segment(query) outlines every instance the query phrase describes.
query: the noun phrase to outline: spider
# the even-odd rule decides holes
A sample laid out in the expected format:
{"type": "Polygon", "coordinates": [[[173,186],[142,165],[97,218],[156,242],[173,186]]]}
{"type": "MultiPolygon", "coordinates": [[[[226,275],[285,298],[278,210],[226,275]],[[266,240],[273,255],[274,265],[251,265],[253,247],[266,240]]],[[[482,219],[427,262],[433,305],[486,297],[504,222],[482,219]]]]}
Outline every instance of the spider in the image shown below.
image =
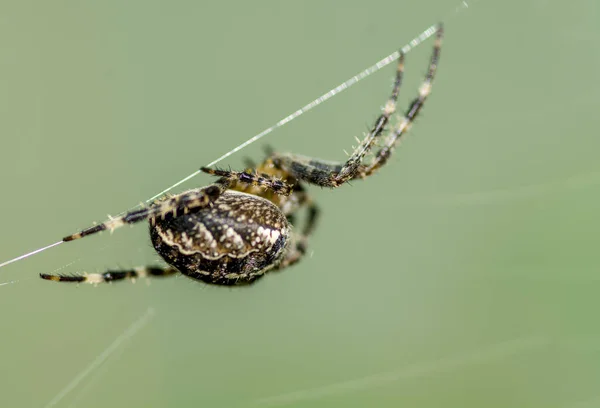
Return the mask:
{"type": "Polygon", "coordinates": [[[298,262],[306,254],[308,241],[315,228],[319,210],[306,190],[305,184],[336,188],[352,180],[369,177],[386,164],[402,135],[408,131],[430,93],[439,60],[443,28],[439,24],[428,71],[416,97],[410,104],[406,113],[392,129],[386,126],[395,112],[404,69],[404,53],[400,53],[392,92],[382,112],[370,130],[345,162],[331,162],[288,153],[284,155],[270,150],[265,160],[257,166],[253,164],[246,171],[234,171],[202,167],[203,172],[219,177],[214,183],[208,186],[161,198],[148,206],[125,214],[63,238],[64,243],[100,232],[147,220],[150,225],[150,235],[153,246],[170,267],[140,267],[128,270],[107,271],[101,274],[67,275],[39,274],[42,279],[61,282],[83,282],[94,283],[109,282],[146,276],[165,276],[181,273],[191,278],[211,284],[231,286],[253,284],[271,270],[281,270],[298,262]],[[298,230],[292,228],[296,213],[301,209],[308,210],[304,226],[298,230]],[[374,146],[379,149],[369,161],[364,159],[374,146]]]}

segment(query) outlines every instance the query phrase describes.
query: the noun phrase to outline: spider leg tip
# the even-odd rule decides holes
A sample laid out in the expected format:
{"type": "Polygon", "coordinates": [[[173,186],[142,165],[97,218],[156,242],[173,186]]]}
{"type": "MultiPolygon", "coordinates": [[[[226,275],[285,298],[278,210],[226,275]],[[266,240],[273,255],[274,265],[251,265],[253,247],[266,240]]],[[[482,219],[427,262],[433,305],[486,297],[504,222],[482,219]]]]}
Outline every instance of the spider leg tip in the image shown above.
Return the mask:
{"type": "Polygon", "coordinates": [[[63,242],[69,242],[77,239],[82,237],[81,233],[78,233],[74,234],[67,236],[63,238],[62,239],[63,242]]]}
{"type": "Polygon", "coordinates": [[[40,272],[39,277],[42,279],[51,281],[60,282],[63,275],[57,275],[41,273],[40,272]]]}

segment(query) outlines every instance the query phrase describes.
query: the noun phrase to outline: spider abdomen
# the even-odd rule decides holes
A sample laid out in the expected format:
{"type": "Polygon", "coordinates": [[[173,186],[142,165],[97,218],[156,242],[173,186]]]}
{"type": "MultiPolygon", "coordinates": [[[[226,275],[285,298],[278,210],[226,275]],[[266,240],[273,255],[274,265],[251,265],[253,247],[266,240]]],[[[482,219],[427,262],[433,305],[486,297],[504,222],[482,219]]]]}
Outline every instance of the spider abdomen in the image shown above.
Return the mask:
{"type": "Polygon", "coordinates": [[[263,276],[265,272],[278,265],[282,258],[290,239],[290,226],[285,216],[277,206],[262,197],[235,191],[227,190],[212,205],[194,211],[190,213],[164,219],[156,218],[149,228],[153,246],[165,261],[189,277],[213,284],[228,285],[248,284],[263,276]]]}

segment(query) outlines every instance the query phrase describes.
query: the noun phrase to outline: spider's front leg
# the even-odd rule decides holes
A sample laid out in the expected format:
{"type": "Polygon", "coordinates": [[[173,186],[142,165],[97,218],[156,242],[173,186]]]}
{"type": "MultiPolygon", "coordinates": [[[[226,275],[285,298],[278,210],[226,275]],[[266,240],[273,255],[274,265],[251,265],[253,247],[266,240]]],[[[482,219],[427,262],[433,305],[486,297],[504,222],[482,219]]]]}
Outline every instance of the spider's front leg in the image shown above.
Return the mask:
{"type": "Polygon", "coordinates": [[[404,68],[404,54],[400,54],[396,76],[392,93],[386,105],[370,131],[345,163],[331,162],[293,154],[273,154],[271,159],[277,167],[287,172],[297,179],[324,187],[334,188],[354,179],[367,177],[386,163],[400,137],[408,130],[422,108],[427,97],[431,91],[431,87],[437,68],[440,52],[443,30],[441,25],[437,29],[436,39],[427,75],[419,91],[418,97],[413,100],[406,115],[396,127],[391,136],[385,140],[384,146],[377,152],[372,162],[364,165],[363,161],[366,155],[381,137],[391,116],[396,110],[396,105],[404,68]]]}
{"type": "Polygon", "coordinates": [[[387,163],[388,160],[402,136],[408,131],[424,105],[426,99],[429,95],[431,91],[432,83],[436,73],[439,59],[443,34],[443,27],[439,25],[427,74],[420,88],[418,96],[412,101],[406,114],[398,123],[395,127],[391,136],[386,139],[385,143],[376,154],[372,162],[367,166],[365,166],[360,175],[362,177],[367,177],[371,175],[380,168],[387,163]]]}
{"type": "Polygon", "coordinates": [[[395,112],[404,69],[404,53],[400,52],[395,79],[391,94],[382,112],[370,130],[345,163],[331,162],[319,159],[315,159],[295,154],[282,154],[272,153],[271,158],[276,166],[288,172],[297,179],[325,187],[338,187],[353,178],[361,168],[361,164],[365,156],[371,149],[377,138],[381,135],[389,121],[391,115],[395,112]]]}

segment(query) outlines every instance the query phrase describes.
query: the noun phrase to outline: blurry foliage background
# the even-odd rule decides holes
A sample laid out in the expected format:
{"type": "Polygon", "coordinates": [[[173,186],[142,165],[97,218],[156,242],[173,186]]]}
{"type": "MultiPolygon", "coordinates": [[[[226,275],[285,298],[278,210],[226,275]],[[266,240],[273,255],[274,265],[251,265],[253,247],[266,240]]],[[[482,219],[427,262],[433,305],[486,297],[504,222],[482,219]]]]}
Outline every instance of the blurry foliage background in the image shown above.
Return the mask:
{"type": "MultiPolygon", "coordinates": [[[[94,287],[54,284],[37,279],[37,273],[93,271],[158,262],[143,225],[67,244],[0,270],[0,405],[43,408],[150,308],[155,312],[143,327],[57,402],[56,407],[184,407],[283,406],[306,407],[577,407],[600,406],[599,231],[600,180],[598,118],[600,51],[600,6],[596,0],[557,2],[546,0],[479,1],[457,15],[452,12],[460,2],[439,0],[303,2],[3,1],[0,7],[0,170],[2,181],[0,261],[12,258],[126,209],[151,196],[400,47],[431,24],[448,15],[439,74],[423,114],[388,166],[375,177],[335,191],[312,189],[324,213],[311,246],[312,256],[282,274],[273,274],[250,289],[212,288],[182,278],[94,287]]],[[[339,160],[376,116],[388,95],[394,68],[389,66],[222,164],[240,168],[244,155],[260,159],[263,146],[339,160]]],[[[407,54],[406,80],[401,93],[401,108],[415,95],[430,56],[432,40],[407,54]]],[[[210,181],[201,175],[185,185],[190,188],[210,181]]]]}

